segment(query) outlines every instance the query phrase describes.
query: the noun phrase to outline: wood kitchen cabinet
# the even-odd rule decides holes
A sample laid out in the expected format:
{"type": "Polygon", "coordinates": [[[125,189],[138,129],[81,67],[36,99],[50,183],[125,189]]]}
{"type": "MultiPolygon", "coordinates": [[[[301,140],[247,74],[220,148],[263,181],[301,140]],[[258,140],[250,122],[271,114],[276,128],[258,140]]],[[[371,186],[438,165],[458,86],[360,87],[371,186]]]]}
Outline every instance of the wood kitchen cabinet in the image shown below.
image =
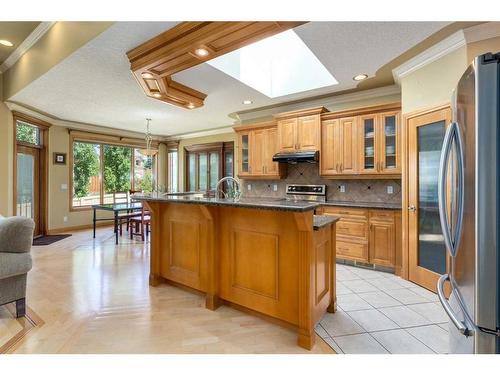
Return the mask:
{"type": "Polygon", "coordinates": [[[322,142],[320,160],[320,174],[323,176],[348,175],[354,175],[358,173],[358,150],[357,145],[358,141],[357,132],[357,121],[356,117],[349,117],[322,121],[321,130],[321,134],[322,142]]]}
{"type": "Polygon", "coordinates": [[[352,178],[356,177],[365,178],[398,178],[401,174],[400,106],[397,102],[393,104],[362,108],[347,111],[323,113],[321,117],[321,134],[320,175],[327,178],[340,177],[352,178]]]}
{"type": "Polygon", "coordinates": [[[342,218],[337,222],[336,241],[336,251],[338,259],[344,259],[388,267],[393,267],[397,273],[400,265],[397,260],[397,251],[401,251],[399,244],[401,241],[401,232],[397,229],[400,225],[401,215],[399,210],[377,209],[351,208],[324,206],[317,212],[326,215],[333,215],[342,218]]]}
{"type": "Polygon", "coordinates": [[[321,143],[321,119],[320,114],[326,111],[324,107],[318,107],[306,110],[281,113],[275,116],[277,123],[277,139],[279,152],[316,151],[320,149],[321,143]]]}
{"type": "Polygon", "coordinates": [[[238,154],[238,177],[243,178],[262,178],[274,179],[284,177],[286,170],[286,166],[272,161],[273,155],[277,153],[277,130],[275,122],[270,122],[234,127],[237,134],[238,154]]]}

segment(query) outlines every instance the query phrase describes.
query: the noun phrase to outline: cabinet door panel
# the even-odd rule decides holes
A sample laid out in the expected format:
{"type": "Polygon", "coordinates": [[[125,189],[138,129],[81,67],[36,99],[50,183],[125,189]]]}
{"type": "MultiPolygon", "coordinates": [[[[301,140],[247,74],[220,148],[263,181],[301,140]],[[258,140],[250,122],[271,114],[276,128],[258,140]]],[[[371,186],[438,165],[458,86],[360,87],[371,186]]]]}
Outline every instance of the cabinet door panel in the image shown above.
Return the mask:
{"type": "Polygon", "coordinates": [[[320,119],[319,115],[313,115],[311,116],[299,117],[297,123],[297,138],[298,149],[301,151],[315,150],[319,150],[320,128],[320,119]]]}
{"type": "Polygon", "coordinates": [[[380,173],[388,174],[401,173],[400,162],[400,135],[399,113],[397,112],[381,113],[379,121],[380,126],[379,130],[380,134],[379,138],[380,144],[379,149],[380,173]]]}
{"type": "Polygon", "coordinates": [[[277,147],[278,137],[276,128],[272,128],[265,131],[265,137],[264,142],[263,157],[265,169],[264,173],[267,175],[277,175],[278,173],[279,167],[277,162],[273,162],[272,159],[273,155],[277,152],[277,147]]]}
{"type": "Polygon", "coordinates": [[[395,228],[394,224],[384,223],[380,223],[371,223],[370,226],[369,255],[369,262],[375,264],[387,266],[394,266],[395,254],[395,228]]]}
{"type": "Polygon", "coordinates": [[[359,171],[360,174],[374,174],[378,172],[377,147],[377,116],[373,115],[367,116],[360,116],[359,119],[359,171]]]}
{"type": "Polygon", "coordinates": [[[355,117],[340,119],[341,145],[339,148],[340,152],[340,170],[341,174],[358,174],[358,154],[357,145],[358,141],[357,136],[357,126],[355,117]]]}
{"type": "Polygon", "coordinates": [[[239,155],[238,176],[249,176],[251,167],[250,165],[251,151],[251,132],[240,132],[238,136],[238,151],[239,155]]]}
{"type": "Polygon", "coordinates": [[[296,150],[297,142],[297,118],[287,119],[278,121],[278,140],[279,148],[280,152],[292,152],[296,150]]]}
{"type": "Polygon", "coordinates": [[[252,152],[251,167],[252,175],[260,175],[264,174],[264,160],[263,156],[265,148],[265,142],[266,130],[252,130],[253,136],[252,152]]]}
{"type": "Polygon", "coordinates": [[[341,146],[341,141],[339,121],[337,118],[332,120],[327,120],[322,122],[322,143],[320,157],[321,175],[335,175],[339,173],[339,146],[341,146]]]}
{"type": "Polygon", "coordinates": [[[367,262],[368,258],[368,245],[365,243],[359,243],[342,241],[337,239],[336,244],[336,251],[337,257],[342,258],[367,262]]]}

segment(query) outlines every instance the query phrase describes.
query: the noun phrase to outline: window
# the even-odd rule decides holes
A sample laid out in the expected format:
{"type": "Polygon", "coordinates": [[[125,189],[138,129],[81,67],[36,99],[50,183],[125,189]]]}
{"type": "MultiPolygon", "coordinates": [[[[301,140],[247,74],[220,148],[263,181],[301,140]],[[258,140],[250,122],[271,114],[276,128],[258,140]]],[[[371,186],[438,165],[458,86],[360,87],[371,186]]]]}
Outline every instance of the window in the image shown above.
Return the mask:
{"type": "Polygon", "coordinates": [[[145,150],[128,146],[124,146],[101,143],[97,143],[77,140],[72,142],[72,188],[73,192],[72,203],[72,208],[88,207],[94,204],[104,204],[120,202],[127,197],[129,190],[137,190],[150,192],[156,189],[156,155],[145,155],[145,150]]]}
{"type": "Polygon", "coordinates": [[[215,191],[218,180],[223,177],[233,175],[233,154],[234,147],[233,142],[205,144],[189,146],[185,148],[186,156],[185,172],[186,180],[186,189],[189,191],[215,191]]]}
{"type": "Polygon", "coordinates": [[[168,181],[167,192],[178,192],[178,151],[177,147],[174,148],[169,148],[168,153],[168,170],[167,168],[168,176],[168,181]]]}
{"type": "Polygon", "coordinates": [[[31,125],[25,122],[16,119],[16,141],[22,143],[26,143],[34,145],[41,145],[40,129],[39,127],[31,125]]]}

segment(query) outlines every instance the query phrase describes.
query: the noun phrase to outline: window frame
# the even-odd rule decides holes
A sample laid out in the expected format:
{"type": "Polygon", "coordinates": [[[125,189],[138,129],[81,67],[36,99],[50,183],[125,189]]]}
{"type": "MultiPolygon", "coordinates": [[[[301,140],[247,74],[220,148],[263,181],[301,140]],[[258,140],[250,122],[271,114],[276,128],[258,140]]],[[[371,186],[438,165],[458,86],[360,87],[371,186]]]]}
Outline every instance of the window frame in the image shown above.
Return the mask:
{"type": "Polygon", "coordinates": [[[168,192],[179,192],[179,142],[175,141],[167,143],[167,177],[165,190],[168,192]],[[175,187],[174,184],[173,176],[174,174],[174,168],[176,176],[175,187]],[[176,160],[170,155],[176,153],[176,160]]]}
{"type": "MultiPolygon", "coordinates": [[[[130,189],[135,191],[135,149],[146,149],[145,144],[143,140],[138,139],[104,135],[102,134],[85,132],[68,129],[70,135],[69,140],[69,155],[68,159],[69,171],[69,211],[74,212],[92,210],[92,205],[78,206],[73,206],[73,191],[74,183],[73,178],[74,162],[73,151],[74,143],[83,143],[96,144],[100,146],[100,156],[99,177],[100,183],[99,204],[104,204],[104,146],[111,146],[126,147],[131,149],[130,189]]],[[[153,176],[153,187],[157,189],[158,185],[158,142],[153,142],[152,149],[157,152],[153,156],[152,166],[153,176]]]]}

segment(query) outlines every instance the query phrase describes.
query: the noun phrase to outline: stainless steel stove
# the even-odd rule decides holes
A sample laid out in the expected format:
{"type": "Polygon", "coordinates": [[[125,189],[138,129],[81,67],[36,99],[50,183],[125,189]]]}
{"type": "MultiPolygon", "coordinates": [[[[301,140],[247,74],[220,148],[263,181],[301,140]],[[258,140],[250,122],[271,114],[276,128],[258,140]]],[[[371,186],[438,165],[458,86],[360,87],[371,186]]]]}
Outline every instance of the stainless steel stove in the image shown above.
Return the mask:
{"type": "Polygon", "coordinates": [[[311,201],[326,202],[326,185],[310,185],[290,184],[286,184],[286,200],[292,201],[303,200],[311,201]]]}

